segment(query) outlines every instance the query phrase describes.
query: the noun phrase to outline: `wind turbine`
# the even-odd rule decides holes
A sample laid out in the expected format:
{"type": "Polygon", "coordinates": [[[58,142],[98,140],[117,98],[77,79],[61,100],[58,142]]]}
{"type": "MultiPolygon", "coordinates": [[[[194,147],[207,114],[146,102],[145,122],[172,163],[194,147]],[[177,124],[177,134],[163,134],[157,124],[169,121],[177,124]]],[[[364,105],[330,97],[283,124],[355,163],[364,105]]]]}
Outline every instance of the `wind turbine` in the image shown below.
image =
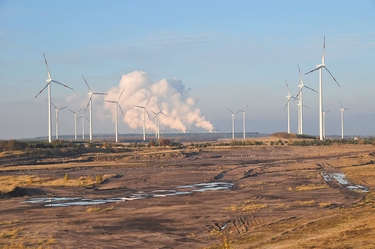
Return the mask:
{"type": "MultiPolygon", "coordinates": [[[[85,120],[89,121],[87,117],[86,118],[85,113],[87,109],[85,107],[83,111],[83,112],[81,116],[82,117],[77,118],[79,119],[77,120],[82,119],[82,139],[86,138],[85,137],[85,129],[84,120],[87,119],[85,120]]],[[[83,108],[82,106],[81,110],[83,108]]]]}
{"type": "Polygon", "coordinates": [[[287,86],[288,95],[286,96],[287,100],[287,102],[284,108],[284,111],[286,107],[287,108],[288,126],[288,133],[292,132],[291,131],[290,126],[290,100],[291,98],[296,99],[296,97],[292,96],[291,96],[287,81],[286,80],[285,78],[286,88],[287,86]]]}
{"type": "Polygon", "coordinates": [[[326,135],[326,124],[325,120],[326,112],[327,114],[330,110],[326,111],[324,111],[322,112],[323,116],[323,136],[325,139],[326,135]]]}
{"type": "Polygon", "coordinates": [[[159,115],[162,114],[165,116],[168,116],[162,112],[162,108],[161,110],[160,107],[159,102],[158,105],[159,111],[157,113],[151,110],[151,112],[153,112],[155,116],[154,118],[156,122],[155,124],[156,130],[156,135],[159,140],[160,137],[160,122],[159,115]]]}
{"type": "Polygon", "coordinates": [[[77,140],[77,117],[78,113],[82,110],[83,107],[81,108],[76,112],[75,112],[70,109],[67,109],[74,114],[74,126],[75,136],[75,140],[77,140]]]}
{"type": "Polygon", "coordinates": [[[305,85],[303,81],[302,75],[300,69],[298,62],[297,64],[300,77],[300,85],[298,85],[299,89],[298,94],[297,92],[296,99],[300,100],[299,101],[298,108],[298,132],[299,134],[303,134],[303,106],[304,108],[303,101],[303,96],[302,98],[303,92],[303,88],[306,88],[317,93],[318,93],[317,91],[305,85]]]}
{"type": "Polygon", "coordinates": [[[231,109],[228,108],[228,109],[231,113],[232,119],[232,138],[234,141],[234,133],[235,119],[235,114],[236,114],[240,111],[238,111],[235,113],[232,112],[231,109]]]}
{"type": "Polygon", "coordinates": [[[343,140],[344,138],[344,111],[347,110],[348,110],[348,108],[344,108],[340,100],[339,101],[341,106],[340,110],[341,114],[341,136],[343,140]]]}
{"type": "Polygon", "coordinates": [[[51,101],[51,103],[55,109],[56,117],[56,139],[58,139],[58,116],[59,110],[61,110],[67,108],[67,106],[61,108],[57,108],[51,101]]]}
{"type": "Polygon", "coordinates": [[[239,110],[239,112],[242,112],[243,116],[243,139],[246,139],[246,113],[248,106],[248,104],[247,104],[245,109],[243,110],[239,110]]]}
{"type": "Polygon", "coordinates": [[[146,139],[146,132],[145,123],[146,111],[148,115],[147,109],[146,109],[149,102],[151,98],[152,97],[150,97],[147,102],[145,106],[134,105],[134,107],[137,107],[143,109],[143,141],[147,140],[146,139]]]}
{"type": "Polygon", "coordinates": [[[88,105],[87,103],[86,110],[89,105],[90,105],[90,143],[92,140],[93,125],[92,118],[92,96],[95,95],[107,95],[107,93],[93,92],[89,86],[84,76],[82,75],[83,78],[88,88],[89,92],[88,91],[89,98],[88,105]]]}
{"type": "Polygon", "coordinates": [[[319,70],[319,120],[320,136],[320,140],[323,140],[323,97],[322,78],[322,68],[326,69],[333,79],[337,84],[340,87],[339,83],[337,81],[330,71],[326,68],[325,63],[325,35],[324,37],[323,50],[322,59],[322,63],[317,65],[316,64],[316,68],[306,73],[307,74],[308,74],[317,70],[319,70]]]}
{"type": "Polygon", "coordinates": [[[103,101],[115,104],[114,108],[115,110],[114,114],[115,116],[114,123],[115,121],[115,141],[117,144],[118,140],[118,117],[117,110],[119,106],[121,113],[122,113],[124,117],[125,116],[121,107],[119,103],[121,97],[123,93],[124,89],[123,89],[120,94],[117,101],[105,100],[103,101]]]}
{"type": "Polygon", "coordinates": [[[57,81],[52,79],[48,65],[44,52],[43,55],[46,66],[48,78],[46,80],[47,83],[34,98],[34,99],[38,97],[44,90],[44,89],[48,87],[48,127],[48,131],[49,143],[53,142],[52,141],[52,129],[51,110],[51,84],[52,82],[63,86],[72,90],[74,89],[70,87],[57,81]]]}

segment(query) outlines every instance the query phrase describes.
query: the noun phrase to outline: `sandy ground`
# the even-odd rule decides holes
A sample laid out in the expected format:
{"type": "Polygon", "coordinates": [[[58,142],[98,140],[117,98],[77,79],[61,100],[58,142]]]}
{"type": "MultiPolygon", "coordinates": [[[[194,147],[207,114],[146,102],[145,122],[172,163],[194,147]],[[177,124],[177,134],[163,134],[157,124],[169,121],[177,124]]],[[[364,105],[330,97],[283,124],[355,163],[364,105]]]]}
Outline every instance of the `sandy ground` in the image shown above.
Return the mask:
{"type": "MultiPolygon", "coordinates": [[[[375,150],[373,145],[343,146],[324,147],[261,146],[214,149],[206,148],[202,150],[185,152],[183,157],[170,159],[126,162],[122,161],[108,161],[61,164],[0,167],[0,175],[33,175],[41,177],[63,178],[66,173],[72,179],[80,177],[110,174],[112,177],[93,187],[47,187],[33,186],[17,189],[9,196],[0,200],[0,247],[23,248],[20,246],[60,248],[203,248],[223,242],[220,233],[239,239],[244,236],[254,235],[254,240],[238,245],[238,248],[259,248],[286,233],[292,224],[305,224],[332,214],[333,210],[350,207],[357,203],[363,198],[364,194],[348,190],[335,180],[325,181],[320,172],[341,172],[342,167],[365,164],[374,158],[370,153],[375,150]],[[228,189],[209,189],[194,185],[199,183],[227,184],[228,189]],[[324,186],[318,189],[307,191],[296,191],[297,186],[324,186]],[[55,201],[58,197],[79,198],[72,201],[55,201]],[[37,203],[28,202],[43,197],[47,198],[47,202],[37,203]],[[81,200],[83,205],[68,205],[81,200]],[[89,208],[101,209],[97,212],[89,212],[89,208]],[[17,236],[4,235],[13,231],[17,236]],[[256,237],[261,230],[263,235],[260,239],[256,237]],[[96,203],[103,200],[111,202],[101,204],[96,203]],[[273,229],[275,224],[285,228],[273,229]],[[53,206],[62,203],[69,206],[53,206]]],[[[375,186],[365,186],[370,189],[375,186]]]]}

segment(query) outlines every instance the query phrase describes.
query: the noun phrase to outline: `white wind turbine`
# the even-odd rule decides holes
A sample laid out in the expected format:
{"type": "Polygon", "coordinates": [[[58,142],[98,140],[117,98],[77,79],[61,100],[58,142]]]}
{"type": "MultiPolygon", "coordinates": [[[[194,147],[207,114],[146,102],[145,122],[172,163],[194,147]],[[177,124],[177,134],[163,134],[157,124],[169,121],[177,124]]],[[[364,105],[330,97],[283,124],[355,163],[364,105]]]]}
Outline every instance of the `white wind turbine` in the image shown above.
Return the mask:
{"type": "Polygon", "coordinates": [[[115,104],[114,108],[115,108],[114,116],[115,116],[114,120],[115,124],[115,141],[117,144],[118,140],[118,118],[117,109],[120,108],[121,114],[122,112],[123,116],[125,116],[121,107],[119,103],[121,97],[123,93],[124,89],[123,89],[119,96],[117,101],[105,100],[103,101],[115,104]]]}
{"type": "Polygon", "coordinates": [[[78,113],[83,109],[81,108],[76,112],[75,112],[70,109],[67,109],[74,114],[74,126],[75,136],[75,140],[77,140],[77,117],[78,113]]]}
{"type": "Polygon", "coordinates": [[[88,88],[89,92],[88,91],[89,98],[88,105],[87,103],[86,110],[89,105],[90,105],[90,114],[89,112],[90,118],[90,143],[92,140],[93,130],[92,113],[92,96],[95,95],[107,95],[107,93],[93,92],[89,86],[84,76],[82,75],[83,78],[88,88]]]}
{"type": "Polygon", "coordinates": [[[167,117],[168,116],[161,111],[164,109],[160,109],[160,106],[158,102],[158,106],[159,110],[157,113],[151,110],[151,112],[153,112],[155,116],[154,118],[155,120],[156,134],[156,136],[159,140],[160,136],[160,120],[159,115],[162,114],[167,117]]]}
{"type": "Polygon", "coordinates": [[[242,114],[243,118],[243,139],[246,139],[246,113],[248,106],[248,104],[247,104],[245,109],[243,110],[239,110],[239,112],[242,112],[243,116],[242,114]]]}
{"type": "Polygon", "coordinates": [[[147,107],[147,106],[151,98],[152,97],[150,97],[147,102],[145,106],[134,105],[134,107],[140,108],[143,109],[143,141],[147,140],[146,139],[146,129],[145,125],[146,127],[145,123],[146,111],[148,116],[147,107]]]}
{"type": "MultiPolygon", "coordinates": [[[[81,116],[82,117],[77,118],[79,119],[77,120],[82,119],[82,139],[86,138],[85,137],[85,123],[84,125],[85,118],[88,122],[89,120],[85,115],[85,113],[87,109],[85,107],[83,111],[83,112],[81,116]]],[[[83,108],[82,106],[81,110],[83,108]]]]}
{"type": "Polygon", "coordinates": [[[52,129],[51,110],[51,83],[53,82],[57,84],[61,85],[72,90],[74,89],[70,87],[57,81],[52,79],[51,76],[47,61],[45,56],[43,52],[43,55],[46,66],[47,71],[48,79],[46,79],[47,84],[45,85],[43,89],[39,90],[41,91],[35,96],[35,98],[39,97],[37,96],[44,91],[44,89],[48,87],[48,127],[48,131],[49,143],[51,143],[52,139],[52,129]]]}
{"type": "Polygon", "coordinates": [[[287,102],[284,108],[284,111],[286,107],[287,109],[287,115],[288,121],[287,119],[288,129],[288,133],[292,132],[291,131],[290,124],[290,100],[291,98],[296,99],[296,97],[292,96],[291,96],[287,81],[286,80],[285,78],[286,88],[287,86],[288,95],[285,97],[287,98],[287,102]]]}
{"type": "Polygon", "coordinates": [[[344,112],[345,110],[349,110],[348,108],[344,108],[340,100],[339,101],[341,106],[340,110],[341,114],[341,136],[343,140],[344,138],[344,112]]]}
{"type": "Polygon", "coordinates": [[[326,136],[326,118],[325,120],[326,116],[326,112],[327,114],[330,110],[326,111],[324,111],[322,112],[323,116],[323,136],[324,140],[326,136]]]}
{"type": "Polygon", "coordinates": [[[58,130],[59,132],[58,127],[58,114],[60,110],[67,108],[67,106],[61,108],[57,108],[51,101],[51,103],[55,109],[56,117],[56,139],[58,139],[58,130]]]}
{"type": "Polygon", "coordinates": [[[317,91],[305,85],[303,81],[302,75],[300,69],[298,62],[297,64],[300,77],[300,85],[298,85],[299,89],[299,90],[296,96],[296,100],[297,98],[299,102],[298,105],[298,132],[299,134],[303,134],[303,109],[304,105],[303,104],[303,88],[306,88],[317,93],[318,93],[317,91]]]}
{"type": "Polygon", "coordinates": [[[231,109],[228,108],[228,109],[231,113],[232,121],[232,138],[234,141],[234,130],[235,128],[234,129],[235,125],[235,115],[240,111],[238,111],[235,113],[232,112],[231,109]]]}
{"type": "Polygon", "coordinates": [[[325,68],[330,75],[337,84],[340,88],[340,86],[336,79],[326,67],[325,64],[325,35],[324,38],[323,50],[322,59],[322,63],[317,65],[316,64],[316,68],[306,73],[307,74],[308,74],[317,70],[319,70],[319,120],[320,136],[320,140],[323,140],[323,112],[323,97],[322,78],[322,68],[325,68]]]}

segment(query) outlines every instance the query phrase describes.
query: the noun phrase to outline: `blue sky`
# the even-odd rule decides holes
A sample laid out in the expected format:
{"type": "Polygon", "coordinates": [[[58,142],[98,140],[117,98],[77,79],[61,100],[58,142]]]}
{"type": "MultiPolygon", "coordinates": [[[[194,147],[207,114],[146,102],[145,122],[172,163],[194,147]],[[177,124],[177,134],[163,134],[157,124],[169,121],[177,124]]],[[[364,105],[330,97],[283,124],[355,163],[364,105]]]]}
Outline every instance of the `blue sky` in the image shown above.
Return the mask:
{"type": "MultiPolygon", "coordinates": [[[[59,106],[68,106],[73,110],[77,110],[87,103],[87,88],[81,75],[85,76],[93,90],[112,93],[115,98],[123,86],[122,77],[136,71],[145,72],[148,84],[138,83],[147,88],[166,79],[177,81],[181,91],[180,103],[194,99],[188,111],[196,113],[198,118],[211,123],[213,128],[222,132],[231,132],[231,117],[228,108],[236,111],[249,105],[247,111],[247,131],[270,133],[287,130],[286,94],[285,78],[287,80],[292,94],[296,94],[299,81],[297,62],[304,74],[320,63],[324,36],[326,36],[326,65],[341,85],[340,89],[327,73],[323,74],[324,110],[331,110],[326,116],[326,135],[341,135],[340,101],[350,110],[345,111],[345,135],[375,135],[375,69],[375,0],[345,1],[184,1],[16,1],[0,0],[0,139],[25,138],[47,135],[47,91],[34,99],[35,95],[44,87],[47,76],[43,56],[45,52],[53,78],[72,87],[74,91],[52,84],[52,101],[59,106]]],[[[103,98],[94,98],[94,133],[114,133],[113,109],[103,104],[103,98]]],[[[310,108],[304,108],[304,134],[319,135],[318,110],[318,94],[305,91],[304,104],[310,108]]],[[[59,114],[59,135],[74,134],[73,114],[62,110],[59,114]]],[[[120,117],[119,133],[143,132],[140,123],[132,125],[120,117]]],[[[306,85],[318,91],[318,72],[303,76],[306,85]]],[[[296,101],[291,104],[292,132],[297,133],[296,101]]],[[[184,120],[187,130],[206,131],[202,126],[184,120]]],[[[242,115],[236,114],[236,132],[242,132],[242,115]]],[[[141,122],[141,112],[132,113],[127,115],[141,122]]],[[[138,101],[147,101],[148,92],[138,101]]],[[[174,130],[166,125],[161,130],[174,130]]]]}

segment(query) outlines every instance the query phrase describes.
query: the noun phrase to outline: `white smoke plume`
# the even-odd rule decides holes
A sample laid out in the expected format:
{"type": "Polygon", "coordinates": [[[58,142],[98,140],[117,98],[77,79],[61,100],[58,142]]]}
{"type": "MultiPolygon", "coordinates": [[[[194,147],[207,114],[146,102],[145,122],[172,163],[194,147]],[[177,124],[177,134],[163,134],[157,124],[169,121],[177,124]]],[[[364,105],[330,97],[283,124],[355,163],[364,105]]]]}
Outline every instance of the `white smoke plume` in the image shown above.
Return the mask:
{"type": "MultiPolygon", "coordinates": [[[[123,76],[118,86],[110,89],[105,99],[117,101],[122,90],[124,91],[119,103],[126,116],[122,119],[131,129],[143,128],[143,115],[144,109],[135,107],[135,105],[142,106],[147,106],[146,120],[145,122],[147,131],[155,131],[155,114],[161,110],[165,115],[160,114],[159,118],[161,130],[171,130],[185,132],[196,127],[212,132],[213,128],[212,124],[206,120],[204,116],[196,106],[196,101],[194,98],[187,96],[186,91],[185,87],[181,81],[177,79],[168,80],[164,79],[153,83],[145,72],[138,71],[134,71],[123,76]]],[[[104,107],[113,113],[114,109],[113,104],[104,101],[104,107]]]]}

